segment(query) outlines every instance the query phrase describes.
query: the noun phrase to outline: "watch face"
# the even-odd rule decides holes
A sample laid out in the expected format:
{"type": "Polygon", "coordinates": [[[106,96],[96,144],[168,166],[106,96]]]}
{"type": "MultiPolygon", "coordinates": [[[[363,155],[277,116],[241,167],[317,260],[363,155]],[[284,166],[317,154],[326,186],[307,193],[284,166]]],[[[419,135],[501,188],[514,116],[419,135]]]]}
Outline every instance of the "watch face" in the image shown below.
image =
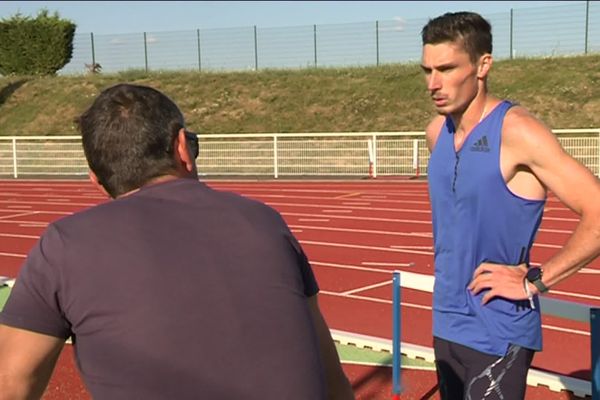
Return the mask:
{"type": "Polygon", "coordinates": [[[527,271],[527,275],[526,276],[528,281],[531,282],[541,279],[541,269],[537,267],[532,267],[527,271]]]}

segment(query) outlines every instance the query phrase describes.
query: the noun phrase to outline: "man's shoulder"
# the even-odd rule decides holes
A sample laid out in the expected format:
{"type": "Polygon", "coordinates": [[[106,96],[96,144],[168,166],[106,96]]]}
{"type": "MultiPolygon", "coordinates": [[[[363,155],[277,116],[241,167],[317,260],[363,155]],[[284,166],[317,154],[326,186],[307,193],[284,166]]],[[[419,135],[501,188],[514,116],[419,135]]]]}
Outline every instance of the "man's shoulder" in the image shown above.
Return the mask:
{"type": "Polygon", "coordinates": [[[532,141],[533,143],[542,136],[553,135],[551,129],[537,117],[524,107],[517,105],[513,105],[507,112],[504,119],[502,129],[503,138],[511,143],[519,143],[525,141],[532,141]]]}
{"type": "Polygon", "coordinates": [[[438,135],[446,120],[446,116],[442,115],[437,115],[431,119],[425,129],[426,136],[427,135],[433,134],[438,135]]]}
{"type": "Polygon", "coordinates": [[[228,191],[224,191],[214,190],[214,201],[222,207],[231,208],[232,211],[236,210],[248,216],[263,217],[281,219],[279,212],[269,205],[260,200],[251,198],[240,194],[228,191]]]}
{"type": "Polygon", "coordinates": [[[438,115],[431,119],[425,130],[425,135],[428,147],[431,152],[435,146],[438,137],[441,132],[442,128],[445,124],[446,118],[444,115],[438,115]]]}

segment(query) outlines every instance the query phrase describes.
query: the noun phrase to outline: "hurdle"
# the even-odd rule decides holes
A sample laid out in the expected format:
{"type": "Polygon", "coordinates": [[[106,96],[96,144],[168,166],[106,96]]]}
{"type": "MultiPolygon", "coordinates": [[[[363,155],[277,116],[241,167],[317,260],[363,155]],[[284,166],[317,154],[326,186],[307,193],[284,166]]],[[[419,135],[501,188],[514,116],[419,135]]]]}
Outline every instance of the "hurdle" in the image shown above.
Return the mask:
{"type": "MultiPolygon", "coordinates": [[[[580,397],[592,396],[592,400],[600,400],[600,309],[591,307],[590,305],[550,298],[545,296],[539,296],[540,306],[543,315],[556,317],[574,321],[590,323],[591,345],[591,363],[592,381],[590,382],[584,380],[538,370],[531,368],[528,373],[527,384],[531,386],[545,386],[554,391],[567,390],[580,397]]],[[[433,289],[434,277],[430,275],[401,271],[394,271],[392,279],[393,293],[393,302],[392,307],[394,315],[392,344],[393,360],[392,368],[393,384],[393,400],[397,400],[401,389],[400,381],[401,367],[399,360],[400,354],[399,346],[406,347],[401,343],[400,328],[401,324],[400,319],[401,308],[400,287],[413,289],[431,293],[433,289]],[[397,317],[399,322],[394,322],[397,317]]],[[[424,359],[434,360],[433,349],[427,348],[427,355],[424,359]]]]}

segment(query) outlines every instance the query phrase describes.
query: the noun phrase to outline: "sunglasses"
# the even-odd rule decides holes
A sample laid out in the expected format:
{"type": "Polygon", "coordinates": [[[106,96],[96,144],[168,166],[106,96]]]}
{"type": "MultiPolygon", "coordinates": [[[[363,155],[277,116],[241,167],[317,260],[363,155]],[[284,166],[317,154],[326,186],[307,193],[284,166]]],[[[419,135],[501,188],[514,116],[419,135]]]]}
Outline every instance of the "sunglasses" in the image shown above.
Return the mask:
{"type": "Polygon", "coordinates": [[[199,141],[196,133],[190,132],[186,130],[184,130],[184,132],[186,139],[189,143],[195,159],[196,158],[197,158],[199,154],[199,141]]]}

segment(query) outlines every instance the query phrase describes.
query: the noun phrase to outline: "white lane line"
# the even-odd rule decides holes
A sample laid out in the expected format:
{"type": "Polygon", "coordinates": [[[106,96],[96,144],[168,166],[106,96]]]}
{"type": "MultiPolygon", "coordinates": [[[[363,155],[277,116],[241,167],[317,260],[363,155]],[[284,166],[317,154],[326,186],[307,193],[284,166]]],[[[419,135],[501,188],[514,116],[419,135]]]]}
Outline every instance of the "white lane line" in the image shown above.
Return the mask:
{"type": "Polygon", "coordinates": [[[579,270],[578,273],[589,274],[600,274],[600,270],[598,269],[587,268],[583,268],[579,270]]]}
{"type": "Polygon", "coordinates": [[[544,215],[543,220],[550,221],[569,222],[579,222],[579,218],[572,218],[550,217],[545,216],[544,215]]]}
{"type": "Polygon", "coordinates": [[[15,220],[10,220],[0,219],[0,224],[23,224],[27,225],[34,224],[44,224],[45,227],[48,223],[48,222],[35,221],[15,220]]]}
{"type": "Polygon", "coordinates": [[[551,289],[549,293],[556,294],[566,296],[579,298],[600,301],[600,296],[591,295],[587,294],[571,292],[567,292],[558,290],[551,289]]]}
{"type": "Polygon", "coordinates": [[[45,227],[50,223],[20,223],[19,226],[22,227],[45,227]]]}
{"type": "MultiPolygon", "coordinates": [[[[393,302],[390,300],[375,298],[367,296],[363,296],[351,294],[347,294],[321,290],[319,293],[332,296],[339,297],[361,300],[378,303],[391,304],[393,302]]],[[[590,336],[590,333],[585,331],[573,329],[558,327],[558,326],[542,324],[542,328],[559,332],[572,334],[584,336],[590,336]]],[[[413,308],[431,311],[433,307],[429,306],[401,301],[400,306],[403,307],[413,308]]]]}
{"type": "Polygon", "coordinates": [[[433,250],[433,246],[413,246],[405,245],[407,246],[401,245],[392,245],[391,248],[406,249],[416,249],[433,250]]]}
{"type": "Polygon", "coordinates": [[[364,291],[372,289],[390,285],[392,282],[391,280],[387,280],[382,282],[370,285],[357,288],[348,291],[342,292],[341,291],[340,295],[350,295],[355,293],[364,291]]]}
{"type": "Polygon", "coordinates": [[[47,198],[47,201],[50,202],[71,202],[71,199],[65,198],[47,198]]]}
{"type": "Polygon", "coordinates": [[[332,199],[342,199],[346,198],[355,197],[361,195],[361,192],[353,192],[349,193],[337,196],[332,199]]]}
{"type": "Polygon", "coordinates": [[[377,250],[381,251],[394,252],[414,254],[429,255],[433,255],[433,251],[425,251],[405,249],[395,249],[386,247],[366,246],[359,245],[355,244],[348,244],[325,242],[301,240],[300,241],[301,244],[313,245],[335,247],[350,248],[354,249],[377,250]]]}
{"type": "MultiPolygon", "coordinates": [[[[379,303],[388,304],[392,304],[391,300],[382,299],[365,296],[355,295],[345,295],[335,292],[331,292],[322,290],[318,293],[321,293],[337,297],[341,297],[353,299],[362,300],[379,303]]],[[[433,309],[429,306],[426,306],[419,304],[404,302],[401,301],[401,306],[412,308],[414,308],[431,311],[433,309]]]]}
{"type": "Polygon", "coordinates": [[[540,243],[534,243],[533,245],[534,247],[549,248],[558,249],[564,247],[563,245],[546,244],[540,243]]]}
{"type": "MultiPolygon", "coordinates": [[[[410,233],[403,232],[389,231],[373,230],[359,229],[343,228],[327,227],[313,226],[297,225],[289,224],[290,227],[302,228],[308,230],[319,230],[332,231],[354,233],[358,233],[379,234],[395,236],[420,237],[425,237],[429,238],[432,237],[432,233],[414,232],[408,232],[410,233]]],[[[299,221],[303,221],[301,218],[299,221]]]]}
{"type": "MultiPolygon", "coordinates": [[[[381,273],[389,275],[391,272],[390,270],[364,267],[353,265],[333,263],[314,261],[310,260],[311,265],[318,266],[359,271],[381,273]]],[[[588,299],[600,301],[600,296],[589,295],[580,293],[568,292],[551,289],[549,293],[567,296],[588,299]]],[[[400,262],[396,266],[403,266],[400,262]]],[[[535,263],[531,263],[532,265],[536,265],[535,263]]]]}
{"type": "Polygon", "coordinates": [[[7,219],[19,217],[24,216],[26,216],[35,215],[39,213],[36,211],[31,211],[29,212],[25,212],[17,214],[8,215],[0,217],[0,219],[7,219]]]}
{"type": "Polygon", "coordinates": [[[320,266],[336,268],[352,270],[357,270],[361,271],[370,272],[384,273],[388,275],[393,271],[388,270],[371,268],[363,267],[358,266],[324,262],[314,261],[311,260],[310,263],[312,265],[316,265],[320,266]]]}
{"type": "Polygon", "coordinates": [[[39,235],[28,235],[18,234],[4,233],[0,233],[0,237],[22,238],[31,239],[39,239],[39,235]]]}
{"type": "MultiPolygon", "coordinates": [[[[375,230],[357,229],[343,228],[325,227],[315,226],[297,225],[289,224],[289,226],[309,230],[321,230],[342,232],[355,233],[381,234],[385,235],[398,236],[417,237],[432,238],[433,234],[430,232],[403,232],[389,231],[375,230]]],[[[557,249],[564,247],[563,245],[548,244],[542,243],[534,243],[533,247],[557,249]]],[[[299,218],[299,222],[309,222],[313,221],[317,222],[329,222],[329,220],[325,220],[305,218],[299,218]]],[[[418,248],[415,246],[392,246],[390,247],[409,248],[418,248]]],[[[423,248],[432,249],[432,246],[420,246],[423,248]]]]}
{"type": "MultiPolygon", "coordinates": [[[[4,199],[10,197],[18,197],[19,200],[36,198],[34,199],[47,199],[50,197],[55,196],[59,193],[43,193],[39,194],[25,193],[0,193],[0,198],[7,200],[17,201],[17,199],[4,199]]],[[[68,197],[71,201],[74,199],[95,198],[98,199],[106,199],[106,197],[101,195],[97,193],[93,193],[86,194],[81,192],[78,194],[69,194],[68,197]]]]}
{"type": "Polygon", "coordinates": [[[280,207],[298,207],[302,209],[311,208],[320,208],[327,207],[330,209],[346,209],[370,211],[380,211],[394,213],[403,213],[426,214],[430,214],[430,211],[426,210],[399,208],[366,207],[351,207],[347,206],[326,204],[304,203],[287,203],[267,202],[267,204],[275,208],[280,207]]]}
{"type": "MultiPolygon", "coordinates": [[[[326,217],[332,218],[345,219],[361,221],[383,222],[406,223],[410,224],[410,223],[427,225],[431,226],[431,220],[413,220],[405,219],[389,218],[367,217],[349,216],[333,215],[329,215],[326,217]]],[[[311,217],[320,216],[320,214],[308,213],[286,212],[284,211],[279,214],[286,216],[286,215],[300,217],[311,217]]]]}
{"type": "Polygon", "coordinates": [[[367,202],[342,202],[343,205],[360,206],[365,206],[370,205],[373,203],[367,202]]]}
{"type": "Polygon", "coordinates": [[[401,267],[414,267],[415,263],[414,262],[406,263],[401,263],[381,262],[369,262],[363,261],[365,262],[361,262],[361,265],[370,266],[380,266],[401,267]]]}
{"type": "Polygon", "coordinates": [[[387,199],[387,196],[385,195],[364,195],[360,197],[366,199],[387,199]]]}
{"type": "Polygon", "coordinates": [[[590,332],[567,328],[563,328],[551,325],[542,324],[542,328],[567,333],[576,334],[586,336],[590,336],[590,332]]]}
{"type": "Polygon", "coordinates": [[[26,258],[26,256],[27,255],[14,253],[0,252],[0,256],[5,256],[21,258],[26,258]]]}
{"type": "MultiPolygon", "coordinates": [[[[269,198],[288,199],[293,198],[297,200],[310,200],[314,202],[313,200],[321,201],[328,200],[346,200],[350,198],[346,195],[331,198],[327,197],[311,196],[284,195],[280,194],[275,194],[253,193],[249,191],[238,191],[248,197],[255,197],[263,199],[269,198]]],[[[382,202],[396,204],[409,204],[430,205],[429,201],[411,200],[400,199],[400,200],[385,197],[375,198],[362,196],[360,197],[356,197],[354,200],[350,199],[352,201],[357,201],[366,200],[371,203],[376,202],[382,202]]]]}
{"type": "MultiPolygon", "coordinates": [[[[328,222],[331,220],[327,219],[311,218],[299,218],[298,221],[305,222],[328,222]]],[[[318,229],[316,226],[315,229],[318,229]]],[[[290,227],[293,225],[289,225],[290,227]]]]}
{"type": "Polygon", "coordinates": [[[333,213],[350,213],[354,212],[352,210],[344,209],[323,209],[322,212],[333,213]]]}
{"type": "MultiPolygon", "coordinates": [[[[72,202],[66,203],[62,201],[28,201],[22,200],[24,201],[18,201],[23,204],[40,205],[58,205],[81,206],[94,206],[98,204],[99,203],[78,203],[72,202]]],[[[13,201],[1,200],[0,199],[0,204],[9,204],[13,203],[13,201]]]]}
{"type": "Polygon", "coordinates": [[[302,233],[303,231],[304,230],[291,229],[289,230],[293,233],[302,233]]]}
{"type": "Polygon", "coordinates": [[[543,228],[545,229],[540,228],[539,231],[540,232],[554,233],[561,234],[569,234],[573,233],[573,230],[563,230],[553,229],[549,229],[543,228]]]}
{"type": "Polygon", "coordinates": [[[6,208],[11,209],[30,209],[33,207],[30,205],[7,205],[6,208]]]}

